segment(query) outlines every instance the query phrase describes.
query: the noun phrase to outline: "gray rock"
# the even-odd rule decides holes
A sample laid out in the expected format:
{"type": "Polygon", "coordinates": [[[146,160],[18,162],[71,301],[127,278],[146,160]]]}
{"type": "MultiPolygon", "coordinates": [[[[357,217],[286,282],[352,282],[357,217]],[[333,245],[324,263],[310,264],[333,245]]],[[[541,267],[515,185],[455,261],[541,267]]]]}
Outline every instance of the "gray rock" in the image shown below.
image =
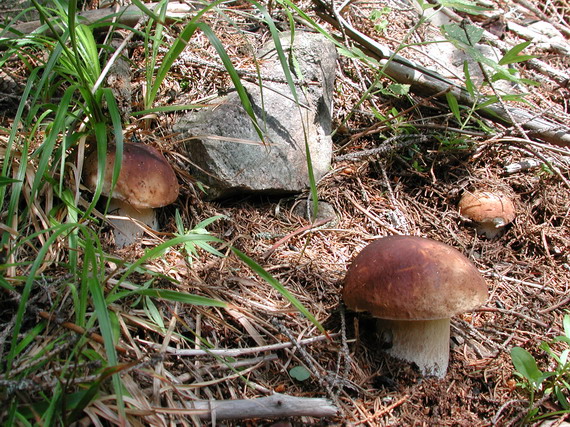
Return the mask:
{"type": "Polygon", "coordinates": [[[328,202],[319,200],[318,205],[318,211],[315,218],[314,212],[313,205],[312,201],[305,198],[300,200],[294,205],[293,209],[293,213],[296,215],[304,218],[311,222],[316,221],[331,219],[331,222],[336,225],[339,221],[339,217],[333,206],[328,202]]]}
{"type": "MultiPolygon", "coordinates": [[[[230,94],[213,102],[216,106],[187,114],[173,128],[183,138],[193,138],[186,145],[189,158],[196,167],[188,165],[190,172],[207,185],[209,198],[219,198],[245,193],[280,194],[298,192],[307,187],[309,181],[306,155],[305,140],[309,145],[314,173],[317,180],[329,170],[332,152],[331,125],[332,96],[337,54],[333,44],[318,34],[296,32],[293,48],[302,75],[294,78],[310,83],[296,86],[300,105],[296,104],[289,88],[283,81],[284,74],[275,50],[270,47],[261,50],[261,73],[264,80],[261,88],[255,84],[242,81],[253,107],[256,118],[264,136],[264,142],[260,139],[236,92],[230,94]]],[[[282,34],[281,41],[286,53],[290,34],[282,34]]]]}
{"type": "MultiPolygon", "coordinates": [[[[17,17],[19,22],[25,22],[40,18],[39,15],[30,0],[3,0],[0,5],[0,12],[3,18],[2,21],[6,24],[13,18],[17,17]]],[[[50,2],[47,0],[39,0],[38,3],[44,7],[48,7],[50,2]]]]}

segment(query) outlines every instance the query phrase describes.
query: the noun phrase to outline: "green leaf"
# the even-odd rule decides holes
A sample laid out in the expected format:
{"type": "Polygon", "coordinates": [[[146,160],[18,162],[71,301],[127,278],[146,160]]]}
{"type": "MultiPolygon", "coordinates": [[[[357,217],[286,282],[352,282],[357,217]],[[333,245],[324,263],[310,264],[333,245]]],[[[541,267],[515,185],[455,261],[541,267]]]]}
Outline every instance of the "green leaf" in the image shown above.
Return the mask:
{"type": "Polygon", "coordinates": [[[564,342],[568,344],[570,344],[570,338],[566,336],[557,336],[559,337],[555,337],[554,340],[556,342],[564,342]]]}
{"type": "Polygon", "coordinates": [[[311,374],[308,369],[307,369],[303,366],[298,365],[300,366],[296,366],[289,370],[289,374],[292,378],[297,380],[298,381],[304,381],[310,378],[311,374]]]}
{"type": "Polygon", "coordinates": [[[144,255],[128,267],[119,280],[118,285],[126,279],[131,274],[136,271],[143,264],[149,260],[157,257],[163,255],[165,251],[171,247],[187,242],[212,241],[221,241],[213,236],[198,234],[191,234],[176,237],[165,242],[153,248],[146,251],[144,255]]]}
{"type": "MultiPolygon", "coordinates": [[[[555,387],[555,394],[558,401],[558,402],[563,409],[567,411],[570,410],[570,404],[567,399],[564,393],[563,388],[559,387],[555,387]]],[[[568,391],[568,384],[566,384],[564,388],[568,391]]]]}
{"type": "Polygon", "coordinates": [[[529,352],[524,349],[520,347],[514,347],[510,353],[513,364],[515,368],[522,376],[535,385],[539,385],[538,381],[539,381],[543,374],[542,372],[538,367],[534,358],[529,352]]]}
{"type": "Polygon", "coordinates": [[[408,94],[410,89],[410,85],[408,84],[403,84],[393,83],[389,85],[388,84],[387,89],[393,93],[394,95],[399,96],[407,95],[408,94]]]}
{"type": "Polygon", "coordinates": [[[538,57],[534,55],[519,55],[519,53],[532,43],[528,41],[519,44],[515,46],[507,52],[505,54],[498,63],[500,65],[504,65],[521,62],[527,61],[538,57]]]}
{"type": "Polygon", "coordinates": [[[475,46],[481,39],[484,33],[484,29],[470,24],[461,24],[454,23],[450,24],[445,24],[440,27],[449,40],[453,42],[458,42],[466,46],[475,46]]]}
{"type": "Polygon", "coordinates": [[[150,297],[159,298],[171,301],[195,305],[217,307],[226,307],[227,303],[222,301],[200,296],[166,289],[152,289],[142,289],[133,291],[132,293],[150,297]]]}
{"type": "Polygon", "coordinates": [[[461,123],[461,116],[460,111],[459,104],[457,100],[454,95],[450,92],[446,92],[446,99],[451,110],[456,120],[461,123]]]}
{"type": "Polygon", "coordinates": [[[144,305],[147,316],[153,320],[155,324],[163,330],[165,329],[165,327],[162,314],[156,306],[150,297],[146,297],[144,300],[144,305]]]}
{"type": "Polygon", "coordinates": [[[437,3],[431,7],[436,7],[438,2],[442,7],[452,8],[457,11],[462,12],[473,14],[479,14],[486,11],[490,11],[493,9],[486,8],[478,5],[474,2],[470,0],[437,0],[437,3]]]}
{"type": "MultiPolygon", "coordinates": [[[[498,102],[498,97],[494,95],[489,97],[488,97],[485,102],[478,104],[476,109],[478,110],[483,109],[488,106],[494,104],[498,102]]],[[[525,94],[514,94],[510,95],[504,95],[500,98],[504,101],[516,101],[523,102],[525,94]]]]}
{"type": "Polygon", "coordinates": [[[471,78],[470,74],[468,61],[464,61],[463,68],[465,79],[465,86],[467,90],[471,97],[475,98],[475,87],[471,78]]]}
{"type": "MultiPolygon", "coordinates": [[[[11,292],[16,292],[16,289],[8,283],[2,275],[0,275],[0,288],[6,289],[7,290],[11,292]]],[[[2,271],[0,268],[0,272],[2,271]]]]}
{"type": "Polygon", "coordinates": [[[0,187],[2,186],[6,186],[13,183],[21,182],[21,180],[13,179],[8,177],[2,176],[0,176],[0,187]]]}

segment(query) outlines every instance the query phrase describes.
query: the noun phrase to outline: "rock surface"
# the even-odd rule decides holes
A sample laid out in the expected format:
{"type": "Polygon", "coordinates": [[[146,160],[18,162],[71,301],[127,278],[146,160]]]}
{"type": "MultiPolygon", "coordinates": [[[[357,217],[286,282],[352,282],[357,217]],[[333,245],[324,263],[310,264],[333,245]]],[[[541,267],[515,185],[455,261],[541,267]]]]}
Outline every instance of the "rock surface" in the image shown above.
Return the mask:
{"type": "MultiPolygon", "coordinates": [[[[262,88],[255,84],[242,81],[250,99],[257,120],[265,141],[261,141],[250,118],[242,106],[237,91],[213,102],[215,106],[187,114],[174,126],[174,130],[184,139],[193,138],[186,143],[188,155],[192,163],[200,168],[188,165],[190,172],[208,186],[208,197],[214,199],[245,193],[280,194],[298,192],[306,188],[309,182],[305,140],[309,147],[316,180],[329,170],[332,152],[331,125],[332,96],[337,54],[333,43],[318,34],[296,32],[293,47],[294,56],[302,75],[297,75],[292,67],[291,72],[296,80],[309,83],[296,85],[299,102],[297,106],[289,87],[284,81],[284,73],[273,44],[262,49],[260,53],[263,82],[262,88]]],[[[289,52],[288,48],[291,34],[283,33],[280,38],[285,54],[289,52]]]]}

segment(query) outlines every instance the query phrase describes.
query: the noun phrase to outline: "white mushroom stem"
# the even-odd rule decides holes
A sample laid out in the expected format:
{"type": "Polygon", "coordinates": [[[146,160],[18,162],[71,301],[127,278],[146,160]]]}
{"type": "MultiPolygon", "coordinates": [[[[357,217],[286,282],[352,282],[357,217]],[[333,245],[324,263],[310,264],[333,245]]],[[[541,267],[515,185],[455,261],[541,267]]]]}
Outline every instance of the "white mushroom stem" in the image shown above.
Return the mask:
{"type": "Polygon", "coordinates": [[[392,347],[385,351],[395,358],[415,363],[423,375],[431,375],[443,379],[447,370],[449,358],[450,318],[446,319],[411,321],[377,319],[377,328],[381,336],[391,337],[392,347]]]}
{"type": "Polygon", "coordinates": [[[158,230],[158,223],[155,211],[153,208],[136,209],[129,204],[117,199],[112,199],[109,205],[107,218],[110,224],[114,227],[115,235],[115,245],[119,248],[132,244],[138,239],[142,237],[144,233],[143,223],[155,230],[158,230]]]}
{"type": "Polygon", "coordinates": [[[476,226],[477,234],[480,235],[484,234],[487,239],[492,239],[501,234],[504,229],[505,223],[501,218],[497,218],[492,221],[477,223],[476,226]]]}

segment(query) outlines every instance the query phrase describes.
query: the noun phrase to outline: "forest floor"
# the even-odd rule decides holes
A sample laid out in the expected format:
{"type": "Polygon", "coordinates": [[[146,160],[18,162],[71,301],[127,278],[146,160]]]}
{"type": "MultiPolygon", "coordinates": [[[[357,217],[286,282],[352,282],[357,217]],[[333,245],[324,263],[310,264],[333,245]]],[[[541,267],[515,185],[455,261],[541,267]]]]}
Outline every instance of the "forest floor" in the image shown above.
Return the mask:
{"type": "MultiPolygon", "coordinates": [[[[243,265],[224,245],[225,258],[200,250],[190,263],[182,251],[170,250],[164,257],[150,261],[149,268],[165,276],[159,285],[172,289],[230,302],[229,308],[206,307],[157,300],[154,307],[136,308],[119,304],[111,307],[121,321],[122,344],[130,350],[122,362],[146,361],[120,374],[132,395],[132,417],[149,426],[183,419],[184,400],[256,398],[275,391],[293,396],[329,398],[339,408],[339,416],[321,420],[303,416],[286,420],[293,425],[329,425],[460,426],[517,425],[523,422],[530,405],[528,393],[520,386],[509,353],[515,345],[530,351],[542,370],[554,370],[554,361],[538,346],[564,333],[563,322],[570,299],[570,150],[541,142],[501,138],[517,131],[478,117],[487,128],[468,126],[473,133],[447,130],[458,126],[447,104],[415,95],[392,97],[377,92],[360,103],[363,94],[376,80],[375,70],[362,66],[354,58],[339,57],[333,120],[335,152],[330,172],[317,183],[319,199],[332,207],[333,220],[314,229],[301,214],[310,194],[283,197],[245,196],[221,201],[208,201],[185,166],[185,152],[171,132],[174,114],[159,115],[149,131],[132,123],[126,135],[160,148],[174,164],[182,187],[178,201],[160,212],[163,233],[177,232],[173,214],[177,208],[189,229],[213,216],[222,216],[207,227],[208,231],[251,257],[306,306],[332,337],[296,346],[233,358],[246,364],[239,371],[229,370],[213,356],[184,356],[178,350],[194,348],[189,339],[201,338],[216,348],[243,349],[316,337],[323,335],[274,288],[243,265]],[[444,379],[422,378],[415,367],[388,357],[378,347],[372,318],[344,309],[341,297],[344,274],[359,251],[375,239],[394,234],[409,234],[437,240],[458,249],[472,261],[488,283],[489,298],[481,308],[452,318],[450,366],[444,379]],[[517,218],[494,240],[478,236],[472,224],[460,216],[457,205],[464,192],[479,189],[504,191],[514,200],[517,218]],[[360,156],[358,152],[377,147],[382,139],[403,134],[417,135],[417,142],[380,155],[360,156]],[[504,167],[529,159],[550,159],[551,164],[507,174],[504,167]],[[298,365],[310,371],[310,377],[300,382],[288,372],[298,365]],[[406,112],[378,128],[379,115],[391,117],[406,112]],[[147,360],[147,356],[168,349],[161,358],[147,360]]],[[[176,63],[158,102],[185,103],[220,93],[230,84],[223,72],[203,64],[211,59],[207,49],[194,54],[202,61],[176,63]]],[[[417,19],[417,12],[395,3],[354,2],[346,12],[353,25],[395,50],[417,19]],[[369,13],[386,6],[387,25],[383,30],[374,29],[369,13]]],[[[569,91],[522,64],[516,66],[523,77],[540,80],[540,85],[529,90],[524,107],[569,122],[569,91]]],[[[130,262],[162,240],[151,238],[121,250],[113,249],[112,232],[104,228],[101,235],[105,249],[130,262]]],[[[518,3],[497,2],[497,8],[510,13],[495,19],[526,21],[543,19],[518,3]]],[[[113,419],[114,398],[103,393],[89,406],[89,418],[113,419]]],[[[559,70],[570,70],[570,57],[531,45],[528,50],[559,70]]],[[[243,57],[241,39],[231,48],[232,36],[213,26],[233,57],[243,57]]],[[[557,399],[549,397],[538,401],[539,414],[558,411],[557,399]]],[[[413,42],[429,41],[431,29],[425,23],[412,36],[413,42]]],[[[514,45],[523,41],[504,27],[500,36],[514,45]]],[[[130,54],[134,65],[140,64],[142,46],[135,44],[130,54]]],[[[256,420],[234,425],[269,425],[277,420],[256,420]]],[[[262,28],[251,36],[259,43],[268,38],[262,28]]],[[[135,107],[142,88],[134,73],[135,107]]],[[[547,6],[543,11],[552,21],[557,18],[547,6]]],[[[413,59],[413,48],[398,52],[413,59]]],[[[568,13],[568,4],[561,1],[558,7],[568,13]]],[[[552,345],[557,352],[565,348],[562,343],[552,345]]],[[[140,284],[151,278],[140,274],[140,284]]],[[[431,66],[427,56],[422,65],[431,66]]]]}

